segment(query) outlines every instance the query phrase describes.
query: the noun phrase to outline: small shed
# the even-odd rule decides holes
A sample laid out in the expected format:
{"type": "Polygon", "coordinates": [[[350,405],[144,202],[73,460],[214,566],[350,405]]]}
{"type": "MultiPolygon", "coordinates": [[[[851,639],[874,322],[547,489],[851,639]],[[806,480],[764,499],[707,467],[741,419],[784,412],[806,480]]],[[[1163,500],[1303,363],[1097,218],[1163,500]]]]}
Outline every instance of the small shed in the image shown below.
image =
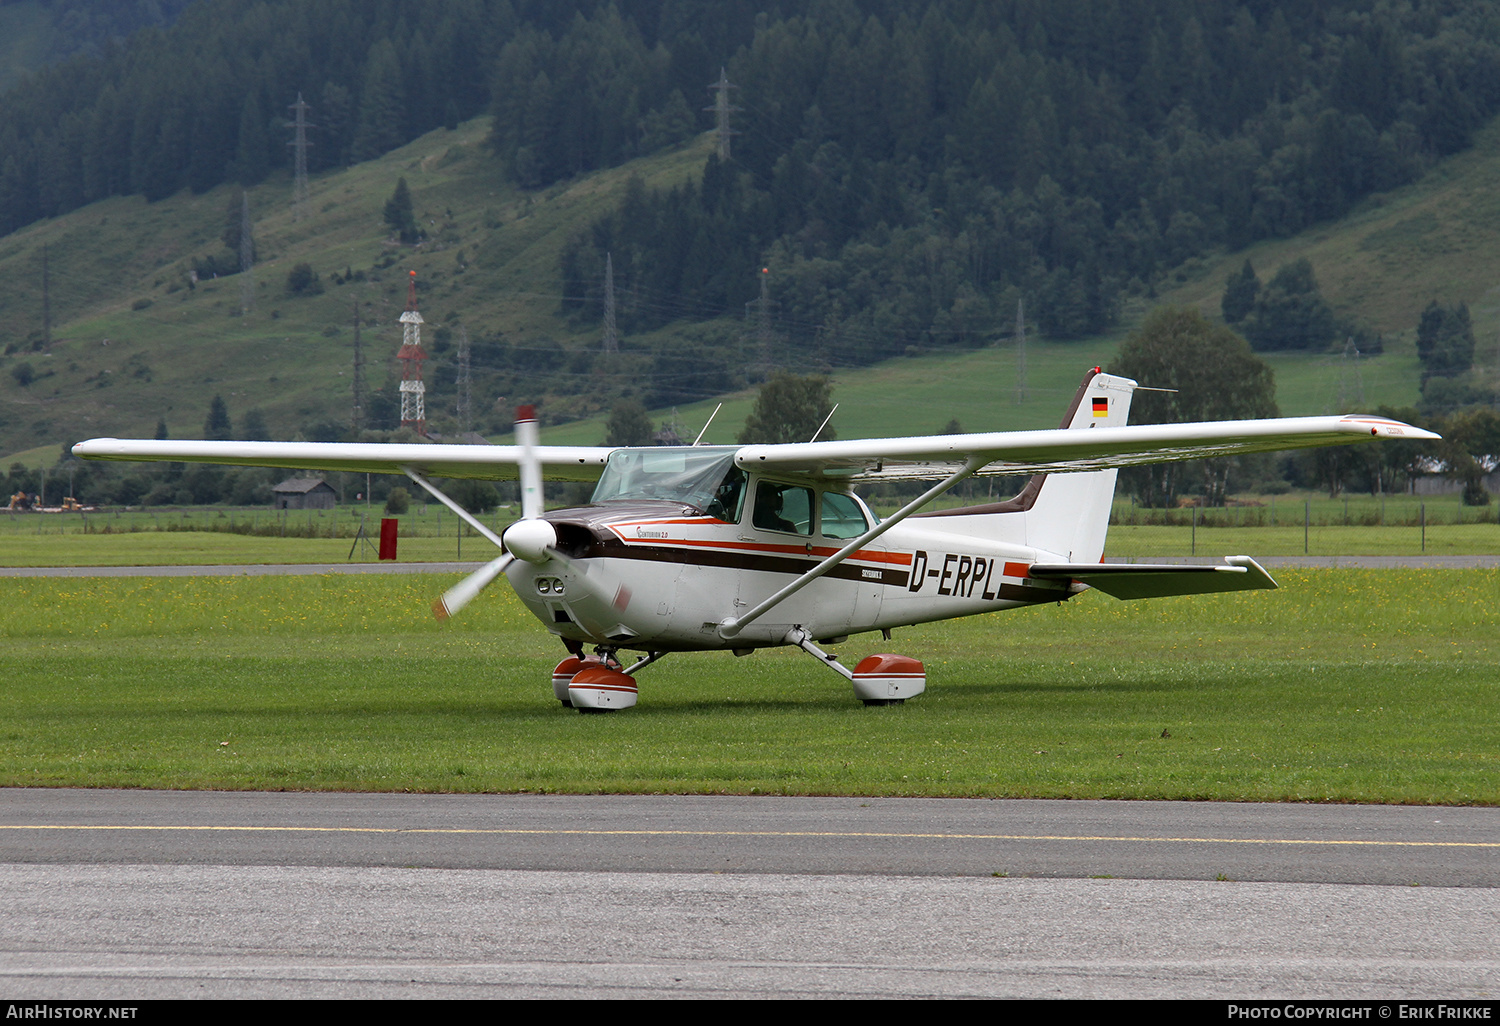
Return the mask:
{"type": "Polygon", "coordinates": [[[336,493],[326,482],[318,478],[289,478],[273,487],[274,499],[274,508],[278,510],[329,509],[334,508],[336,501],[336,493]]]}

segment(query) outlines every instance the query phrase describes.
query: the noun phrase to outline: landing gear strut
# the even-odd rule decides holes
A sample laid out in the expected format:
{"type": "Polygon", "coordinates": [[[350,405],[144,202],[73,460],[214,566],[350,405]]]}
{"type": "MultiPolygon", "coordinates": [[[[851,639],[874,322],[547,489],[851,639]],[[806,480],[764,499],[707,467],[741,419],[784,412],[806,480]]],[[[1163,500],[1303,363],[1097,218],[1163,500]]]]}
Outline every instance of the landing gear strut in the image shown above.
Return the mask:
{"type": "Polygon", "coordinates": [[[787,642],[798,646],[828,667],[852,682],[856,696],[867,706],[880,706],[898,704],[923,692],[926,685],[925,669],[920,661],[913,658],[894,654],[879,654],[866,657],[852,671],[837,661],[836,656],[821,649],[813,642],[805,630],[795,627],[786,637],[787,642]]]}

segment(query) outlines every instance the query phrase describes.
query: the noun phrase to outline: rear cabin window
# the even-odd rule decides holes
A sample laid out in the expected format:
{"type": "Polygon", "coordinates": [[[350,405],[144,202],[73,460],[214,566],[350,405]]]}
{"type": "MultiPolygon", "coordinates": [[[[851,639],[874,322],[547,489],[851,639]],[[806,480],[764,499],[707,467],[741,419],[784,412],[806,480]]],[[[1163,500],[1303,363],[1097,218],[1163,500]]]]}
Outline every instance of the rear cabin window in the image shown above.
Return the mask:
{"type": "Polygon", "coordinates": [[[850,539],[858,537],[869,529],[864,513],[858,502],[851,496],[833,492],[822,492],[821,497],[821,532],[824,537],[836,539],[850,539]]]}

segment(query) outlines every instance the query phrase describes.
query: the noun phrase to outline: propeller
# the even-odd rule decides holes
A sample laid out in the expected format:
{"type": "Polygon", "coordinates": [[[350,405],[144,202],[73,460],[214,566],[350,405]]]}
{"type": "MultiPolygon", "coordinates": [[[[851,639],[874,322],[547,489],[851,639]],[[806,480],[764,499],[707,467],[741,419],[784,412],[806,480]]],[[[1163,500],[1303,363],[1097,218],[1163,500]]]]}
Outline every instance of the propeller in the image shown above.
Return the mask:
{"type": "Polygon", "coordinates": [[[499,576],[514,559],[510,553],[504,553],[499,557],[465,578],[435,601],[432,608],[435,617],[439,620],[445,620],[458,612],[499,576]]]}
{"type": "Polygon", "coordinates": [[[488,530],[482,531],[504,549],[503,554],[462,580],[443,594],[432,606],[436,618],[443,621],[456,614],[497,578],[517,557],[539,565],[552,557],[549,551],[556,543],[556,533],[552,525],[540,519],[544,501],[541,463],[536,451],[539,440],[539,430],[533,406],[518,407],[515,432],[520,452],[518,462],[521,491],[522,519],[508,528],[498,540],[488,530]]]}
{"type": "Polygon", "coordinates": [[[541,518],[544,502],[541,461],[537,453],[539,430],[533,406],[518,407],[515,432],[519,451],[518,465],[521,491],[522,518],[507,528],[498,539],[449,499],[435,490],[419,476],[412,477],[505,550],[503,554],[450,588],[432,606],[437,619],[444,620],[456,614],[497,578],[516,558],[539,566],[554,561],[574,571],[572,578],[575,585],[623,610],[629,602],[631,592],[622,586],[609,594],[606,585],[594,579],[556,549],[557,533],[553,524],[541,518]]]}
{"type": "Polygon", "coordinates": [[[539,441],[539,429],[533,406],[518,407],[515,434],[519,449],[518,463],[521,493],[522,518],[506,530],[502,536],[505,549],[517,558],[539,565],[551,560],[557,540],[554,526],[540,518],[543,511],[543,491],[541,466],[535,450],[539,441]]]}

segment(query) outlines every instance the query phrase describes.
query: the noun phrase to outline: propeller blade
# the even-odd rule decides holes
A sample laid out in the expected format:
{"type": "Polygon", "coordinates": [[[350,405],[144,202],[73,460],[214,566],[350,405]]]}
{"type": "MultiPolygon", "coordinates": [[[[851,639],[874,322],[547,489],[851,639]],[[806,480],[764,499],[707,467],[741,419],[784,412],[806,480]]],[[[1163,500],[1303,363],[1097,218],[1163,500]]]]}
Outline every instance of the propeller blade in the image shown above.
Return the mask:
{"type": "Polygon", "coordinates": [[[515,428],[516,441],[520,449],[519,472],[521,492],[522,520],[534,520],[542,515],[544,504],[541,466],[535,450],[539,442],[539,427],[535,415],[534,407],[528,405],[518,407],[515,428]]]}
{"type": "Polygon", "coordinates": [[[487,564],[464,579],[444,593],[432,606],[434,615],[438,620],[445,620],[457,613],[499,576],[514,559],[510,554],[506,553],[487,564]]]}

